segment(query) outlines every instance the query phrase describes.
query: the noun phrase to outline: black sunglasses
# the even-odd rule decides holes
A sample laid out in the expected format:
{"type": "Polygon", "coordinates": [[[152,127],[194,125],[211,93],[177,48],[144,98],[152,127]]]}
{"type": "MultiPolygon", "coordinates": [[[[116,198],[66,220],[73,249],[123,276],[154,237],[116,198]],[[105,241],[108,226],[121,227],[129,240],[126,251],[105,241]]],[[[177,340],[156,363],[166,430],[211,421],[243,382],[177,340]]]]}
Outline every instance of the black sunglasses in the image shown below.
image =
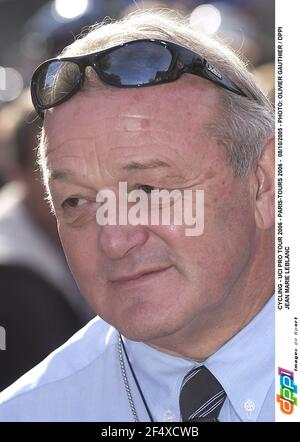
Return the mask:
{"type": "Polygon", "coordinates": [[[43,118],[43,111],[60,104],[72,97],[83,86],[85,75],[85,68],[90,65],[102,81],[113,86],[126,88],[150,86],[175,81],[184,73],[190,73],[207,79],[219,86],[241,96],[247,96],[242,90],[226,76],[222,74],[203,57],[196,53],[175,43],[151,39],[142,39],[133,41],[90,54],[71,57],[60,57],[47,60],[38,67],[33,75],[31,83],[31,92],[33,104],[38,114],[43,118]]]}

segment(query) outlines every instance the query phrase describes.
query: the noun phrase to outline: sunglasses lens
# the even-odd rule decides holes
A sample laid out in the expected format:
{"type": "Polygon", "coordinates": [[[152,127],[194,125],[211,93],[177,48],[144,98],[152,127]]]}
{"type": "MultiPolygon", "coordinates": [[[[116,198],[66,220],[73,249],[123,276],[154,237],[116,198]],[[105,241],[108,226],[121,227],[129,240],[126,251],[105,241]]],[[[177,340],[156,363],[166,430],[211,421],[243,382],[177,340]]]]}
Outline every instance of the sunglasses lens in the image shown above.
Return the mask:
{"type": "Polygon", "coordinates": [[[80,70],[77,64],[67,61],[53,61],[42,66],[37,77],[35,90],[37,99],[40,105],[45,106],[52,106],[64,98],[74,90],[78,85],[80,81],[80,70]]]}
{"type": "Polygon", "coordinates": [[[104,78],[111,84],[122,86],[132,86],[149,84],[158,82],[164,79],[166,74],[170,67],[172,60],[172,55],[170,51],[162,45],[151,42],[137,42],[119,48],[103,56],[99,56],[98,64],[104,78]]]}

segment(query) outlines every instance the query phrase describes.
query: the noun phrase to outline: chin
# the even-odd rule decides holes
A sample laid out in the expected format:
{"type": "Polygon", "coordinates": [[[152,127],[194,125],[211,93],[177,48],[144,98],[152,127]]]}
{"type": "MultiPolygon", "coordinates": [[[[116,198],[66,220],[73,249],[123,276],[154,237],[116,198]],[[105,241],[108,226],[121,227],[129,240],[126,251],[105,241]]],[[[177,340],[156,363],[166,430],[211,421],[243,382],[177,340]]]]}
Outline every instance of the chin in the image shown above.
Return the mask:
{"type": "Polygon", "coordinates": [[[185,290],[181,285],[176,286],[170,284],[168,288],[149,287],[145,286],[142,290],[138,288],[123,291],[119,293],[108,291],[99,298],[99,291],[93,292],[89,299],[94,311],[106,322],[111,325],[127,338],[134,341],[141,341],[143,342],[170,337],[188,329],[190,324],[193,323],[196,317],[203,314],[211,303],[211,299],[203,299],[199,303],[199,296],[189,290],[185,290]]]}
{"type": "Polygon", "coordinates": [[[143,314],[140,315],[136,314],[132,315],[123,315],[117,320],[110,322],[122,335],[131,340],[145,342],[167,337],[173,335],[186,325],[186,318],[183,318],[179,312],[176,314],[168,310],[165,312],[156,308],[156,313],[151,315],[143,314]]]}
{"type": "Polygon", "coordinates": [[[156,329],[158,328],[148,327],[130,327],[132,326],[126,327],[119,327],[118,330],[121,334],[130,340],[140,342],[146,342],[168,336],[171,334],[170,331],[162,329],[160,330],[156,329]]]}

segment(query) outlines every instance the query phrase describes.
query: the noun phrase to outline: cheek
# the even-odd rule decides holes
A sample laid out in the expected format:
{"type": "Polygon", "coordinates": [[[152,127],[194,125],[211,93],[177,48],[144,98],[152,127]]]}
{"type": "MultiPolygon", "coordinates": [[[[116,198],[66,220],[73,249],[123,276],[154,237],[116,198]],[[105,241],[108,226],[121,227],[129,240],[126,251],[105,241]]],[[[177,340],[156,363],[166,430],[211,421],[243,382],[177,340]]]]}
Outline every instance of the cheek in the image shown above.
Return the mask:
{"type": "MultiPolygon", "coordinates": [[[[248,188],[238,188],[228,186],[228,189],[220,192],[221,197],[215,195],[209,200],[206,208],[206,212],[208,221],[215,230],[217,235],[218,233],[231,241],[241,241],[249,235],[255,234],[255,224],[254,209],[251,201],[251,197],[248,188]]],[[[211,227],[208,224],[208,229],[211,227]]]]}
{"type": "Polygon", "coordinates": [[[67,260],[72,273],[77,283],[81,289],[86,286],[87,282],[92,280],[92,278],[95,273],[97,258],[97,226],[85,227],[81,229],[73,228],[58,222],[58,228],[59,234],[67,260]]]}
{"type": "Polygon", "coordinates": [[[254,214],[251,205],[249,196],[246,191],[237,192],[232,191],[220,193],[223,197],[216,196],[207,199],[207,203],[205,206],[205,224],[203,236],[197,238],[194,244],[191,244],[191,251],[204,269],[216,283],[230,284],[230,280],[241,272],[250,256],[254,245],[255,229],[255,225],[254,214]]]}
{"type": "Polygon", "coordinates": [[[205,194],[204,217],[204,229],[202,234],[198,236],[186,236],[185,229],[192,226],[161,226],[154,229],[156,234],[161,237],[168,246],[175,254],[179,269],[192,286],[202,293],[207,292],[207,296],[213,296],[213,293],[221,293],[220,288],[230,283],[242,270],[250,255],[255,233],[255,227],[254,216],[247,191],[236,191],[229,189],[209,190],[205,194]]]}

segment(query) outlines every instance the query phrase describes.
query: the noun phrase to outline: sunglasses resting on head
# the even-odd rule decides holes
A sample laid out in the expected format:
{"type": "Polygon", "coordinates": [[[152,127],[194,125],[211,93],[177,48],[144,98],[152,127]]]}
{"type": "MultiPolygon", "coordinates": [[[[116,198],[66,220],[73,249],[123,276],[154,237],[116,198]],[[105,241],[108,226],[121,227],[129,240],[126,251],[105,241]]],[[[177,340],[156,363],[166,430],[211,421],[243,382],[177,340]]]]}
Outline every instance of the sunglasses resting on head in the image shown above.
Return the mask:
{"type": "Polygon", "coordinates": [[[33,104],[39,116],[43,117],[44,110],[57,106],[72,97],[84,84],[86,66],[91,66],[103,82],[116,87],[124,88],[132,88],[156,85],[176,81],[184,72],[196,75],[211,81],[217,85],[236,94],[247,97],[245,93],[233,82],[227,77],[221,73],[204,58],[198,54],[177,44],[160,40],[150,39],[143,39],[128,42],[114,47],[89,54],[70,57],[60,57],[48,60],[41,64],[34,72],[31,83],[31,92],[33,104]]]}

